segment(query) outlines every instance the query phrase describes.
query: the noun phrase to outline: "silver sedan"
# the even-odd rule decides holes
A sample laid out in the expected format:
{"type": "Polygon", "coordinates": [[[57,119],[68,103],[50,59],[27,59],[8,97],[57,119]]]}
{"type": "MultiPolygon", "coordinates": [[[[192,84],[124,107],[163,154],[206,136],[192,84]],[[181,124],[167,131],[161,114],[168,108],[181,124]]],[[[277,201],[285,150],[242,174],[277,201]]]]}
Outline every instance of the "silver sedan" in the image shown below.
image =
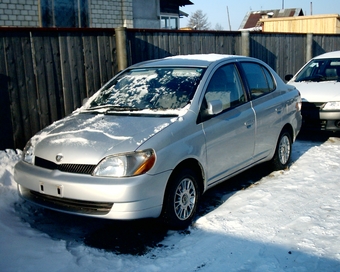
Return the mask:
{"type": "Polygon", "coordinates": [[[293,87],[285,84],[269,66],[257,59],[239,56],[209,54],[178,56],[136,64],[121,72],[106,84],[81,107],[69,116],[52,124],[34,136],[27,144],[23,152],[22,160],[16,164],[14,176],[21,196],[25,199],[47,208],[74,214],[113,219],[161,218],[170,228],[186,228],[193,220],[201,195],[210,188],[257,164],[268,161],[277,169],[286,168],[289,164],[292,145],[301,127],[301,100],[299,92],[293,87]]]}

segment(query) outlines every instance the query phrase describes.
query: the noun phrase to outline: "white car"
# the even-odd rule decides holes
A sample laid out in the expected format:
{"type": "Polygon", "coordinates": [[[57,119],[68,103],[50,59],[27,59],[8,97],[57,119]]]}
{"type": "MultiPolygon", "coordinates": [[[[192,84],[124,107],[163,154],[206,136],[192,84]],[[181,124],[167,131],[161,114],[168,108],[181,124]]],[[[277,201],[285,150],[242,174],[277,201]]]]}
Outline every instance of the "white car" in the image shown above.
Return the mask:
{"type": "Polygon", "coordinates": [[[113,78],[87,101],[85,105],[69,116],[52,124],[33,137],[25,147],[21,161],[16,164],[14,174],[22,198],[51,209],[81,215],[111,219],[133,219],[149,217],[161,217],[171,228],[185,228],[193,219],[201,195],[211,187],[259,163],[270,161],[278,170],[288,167],[293,142],[299,132],[302,118],[300,110],[301,104],[300,94],[294,87],[286,85],[272,69],[260,60],[246,57],[213,54],[202,55],[177,56],[133,65],[113,78]]]}
{"type": "Polygon", "coordinates": [[[295,76],[287,75],[284,79],[289,80],[288,84],[294,85],[301,93],[302,103],[303,128],[315,130],[336,131],[340,131],[340,51],[335,51],[320,55],[312,59],[308,62],[297,72],[295,76]]]}

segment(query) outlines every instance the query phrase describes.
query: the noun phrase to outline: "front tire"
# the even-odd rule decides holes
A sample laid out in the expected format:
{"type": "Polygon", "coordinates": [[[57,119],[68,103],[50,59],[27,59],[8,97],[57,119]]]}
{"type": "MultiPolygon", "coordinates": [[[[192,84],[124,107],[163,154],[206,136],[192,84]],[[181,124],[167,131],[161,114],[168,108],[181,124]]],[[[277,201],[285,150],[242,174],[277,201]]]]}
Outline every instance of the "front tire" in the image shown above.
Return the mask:
{"type": "Polygon", "coordinates": [[[162,215],[163,222],[169,227],[173,229],[184,229],[188,227],[191,223],[195,216],[199,200],[200,194],[198,183],[198,176],[193,170],[189,169],[183,169],[171,175],[169,182],[165,195],[164,199],[162,215]]]}
{"type": "Polygon", "coordinates": [[[273,159],[272,160],[272,164],[274,168],[274,170],[282,170],[288,167],[289,162],[290,160],[292,149],[292,138],[291,134],[287,131],[284,131],[280,134],[273,159]]]}

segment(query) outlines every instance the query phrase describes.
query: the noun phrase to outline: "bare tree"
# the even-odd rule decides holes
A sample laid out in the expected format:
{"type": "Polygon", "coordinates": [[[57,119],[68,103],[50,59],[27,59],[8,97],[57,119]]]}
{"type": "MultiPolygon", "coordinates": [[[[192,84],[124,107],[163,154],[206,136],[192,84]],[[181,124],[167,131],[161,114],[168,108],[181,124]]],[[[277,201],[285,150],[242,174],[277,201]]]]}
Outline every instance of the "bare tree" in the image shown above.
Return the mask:
{"type": "Polygon", "coordinates": [[[215,26],[215,30],[219,31],[223,30],[223,26],[221,24],[217,23],[215,26]]]}
{"type": "Polygon", "coordinates": [[[208,30],[210,27],[210,23],[208,22],[207,15],[202,12],[202,10],[197,10],[196,12],[192,13],[189,19],[189,27],[199,30],[208,30]]]}

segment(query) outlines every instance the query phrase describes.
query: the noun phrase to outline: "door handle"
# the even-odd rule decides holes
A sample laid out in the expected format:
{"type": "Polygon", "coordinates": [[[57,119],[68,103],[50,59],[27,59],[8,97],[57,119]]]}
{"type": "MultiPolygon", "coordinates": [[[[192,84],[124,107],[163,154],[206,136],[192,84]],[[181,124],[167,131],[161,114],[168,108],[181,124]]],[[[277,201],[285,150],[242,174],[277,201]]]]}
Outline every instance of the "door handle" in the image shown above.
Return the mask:
{"type": "Polygon", "coordinates": [[[249,120],[244,123],[244,125],[248,128],[249,128],[254,124],[255,120],[253,119],[251,120],[249,120]]]}
{"type": "Polygon", "coordinates": [[[278,113],[282,113],[281,112],[283,108],[282,106],[279,107],[274,110],[278,113]]]}

